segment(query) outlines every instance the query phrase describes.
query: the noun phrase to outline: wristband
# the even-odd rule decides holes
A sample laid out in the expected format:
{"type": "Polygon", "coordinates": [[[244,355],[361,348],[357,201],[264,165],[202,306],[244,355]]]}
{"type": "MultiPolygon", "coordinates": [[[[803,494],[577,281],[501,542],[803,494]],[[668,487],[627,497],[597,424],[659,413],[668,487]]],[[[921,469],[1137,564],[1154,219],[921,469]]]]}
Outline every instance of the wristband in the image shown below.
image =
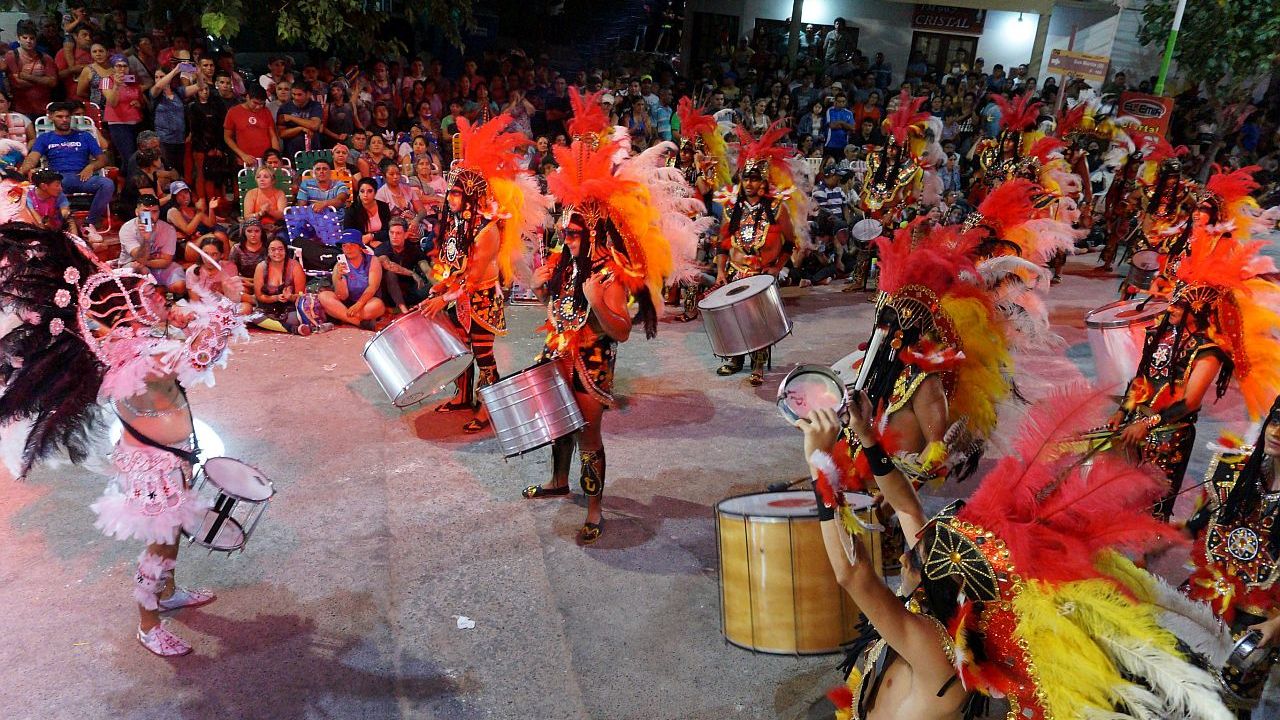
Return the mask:
{"type": "Polygon", "coordinates": [[[813,485],[817,515],[820,522],[832,520],[835,518],[836,508],[827,506],[824,501],[821,493],[816,482],[813,485]]]}
{"type": "Polygon", "coordinates": [[[894,466],[888,455],[879,444],[866,445],[862,447],[863,452],[867,459],[873,475],[880,477],[886,476],[893,471],[894,466]]]}

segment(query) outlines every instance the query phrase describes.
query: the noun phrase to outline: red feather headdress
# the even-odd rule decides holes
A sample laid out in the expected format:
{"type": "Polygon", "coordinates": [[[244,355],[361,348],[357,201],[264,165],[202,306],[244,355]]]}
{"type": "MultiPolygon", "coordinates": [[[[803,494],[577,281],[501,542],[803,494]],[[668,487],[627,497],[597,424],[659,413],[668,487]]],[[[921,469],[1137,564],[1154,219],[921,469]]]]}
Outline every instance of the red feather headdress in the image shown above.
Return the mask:
{"type": "Polygon", "coordinates": [[[570,86],[569,91],[569,96],[573,117],[568,121],[567,128],[572,138],[576,138],[601,135],[609,129],[609,119],[600,102],[606,90],[601,90],[583,97],[576,87],[570,86]]]}
{"type": "Polygon", "coordinates": [[[1035,127],[1043,103],[1033,100],[1034,94],[1029,91],[1010,102],[1001,94],[993,94],[993,100],[1001,111],[1000,125],[1002,129],[1017,132],[1024,132],[1035,127]]]}
{"type": "Polygon", "coordinates": [[[1206,189],[1218,198],[1223,206],[1232,205],[1248,197],[1260,187],[1253,175],[1262,169],[1257,165],[1251,165],[1228,173],[1216,173],[1210,176],[1206,184],[1206,189]]]}
{"type": "Polygon", "coordinates": [[[676,115],[679,119],[681,136],[684,141],[691,142],[704,133],[715,132],[717,128],[717,124],[712,115],[706,113],[695,107],[691,99],[687,97],[680,98],[676,110],[676,115]]]}
{"type": "Polygon", "coordinates": [[[1172,146],[1166,139],[1159,137],[1144,147],[1144,158],[1147,162],[1158,163],[1168,160],[1179,159],[1188,154],[1189,150],[1186,146],[1180,145],[1176,147],[1172,146]]]}
{"type": "Polygon", "coordinates": [[[780,120],[773,123],[758,139],[741,125],[734,127],[740,143],[737,165],[740,172],[752,169],[767,174],[770,168],[784,167],[789,159],[794,153],[794,149],[778,145],[779,141],[786,137],[791,130],[785,126],[785,120],[780,120]]]}
{"type": "Polygon", "coordinates": [[[1040,161],[1042,165],[1048,165],[1052,159],[1051,156],[1055,153],[1059,153],[1066,148],[1066,143],[1062,140],[1056,137],[1050,136],[1045,136],[1037,140],[1028,151],[1027,155],[1035,158],[1040,161]]]}
{"type": "Polygon", "coordinates": [[[899,96],[899,103],[897,109],[884,120],[883,127],[885,132],[895,143],[901,146],[906,146],[912,135],[923,136],[924,124],[930,117],[930,113],[919,111],[927,98],[923,96],[917,97],[912,97],[908,90],[903,89],[899,96]]]}

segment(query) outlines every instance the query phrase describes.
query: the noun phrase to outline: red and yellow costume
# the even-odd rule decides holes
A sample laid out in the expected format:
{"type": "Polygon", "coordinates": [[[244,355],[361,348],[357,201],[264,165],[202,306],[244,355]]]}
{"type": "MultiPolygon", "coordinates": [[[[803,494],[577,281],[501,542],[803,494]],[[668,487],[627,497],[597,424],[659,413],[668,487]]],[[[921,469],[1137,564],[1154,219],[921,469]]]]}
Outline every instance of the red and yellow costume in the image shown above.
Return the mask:
{"type": "Polygon", "coordinates": [[[1001,111],[1000,120],[1001,131],[996,138],[987,138],[979,142],[974,152],[981,174],[982,183],[975,183],[971,196],[971,202],[976,206],[987,193],[1004,182],[1017,178],[1038,181],[1042,169],[1037,159],[1028,152],[1043,135],[1034,129],[1043,103],[1033,101],[1034,94],[1029,92],[1012,101],[998,94],[991,97],[1001,111]]]}
{"type": "Polygon", "coordinates": [[[920,192],[923,176],[921,161],[927,146],[925,131],[932,117],[930,113],[919,111],[926,97],[913,97],[904,89],[899,97],[899,107],[883,121],[883,128],[887,138],[885,146],[867,156],[867,168],[860,195],[861,208],[868,217],[890,224],[896,221],[902,209],[911,204],[920,192]]]}
{"type": "MultiPolygon", "coordinates": [[[[923,578],[908,607],[937,621],[941,650],[955,667],[956,678],[968,692],[1006,700],[1009,720],[1171,717],[1222,720],[1232,717],[1218,698],[1215,679],[1188,662],[1174,630],[1165,627],[1165,601],[1177,602],[1177,593],[1131,563],[1120,551],[1136,551],[1158,543],[1164,527],[1144,512],[1159,489],[1159,482],[1117,458],[1104,456],[1085,464],[1083,454],[1064,453],[1061,443],[1095,420],[1104,397],[1095,392],[1071,390],[1052,395],[1032,408],[1013,449],[985,477],[969,501],[955,502],[925,526],[915,551],[923,578]]],[[[877,641],[843,686],[831,692],[838,720],[864,718],[880,678],[897,656],[884,641],[877,641]]],[[[833,506],[832,477],[820,472],[817,485],[824,506],[833,506]]],[[[972,701],[959,710],[965,720],[981,714],[972,701]]],[[[851,533],[864,532],[855,524],[845,523],[851,533]]]]}

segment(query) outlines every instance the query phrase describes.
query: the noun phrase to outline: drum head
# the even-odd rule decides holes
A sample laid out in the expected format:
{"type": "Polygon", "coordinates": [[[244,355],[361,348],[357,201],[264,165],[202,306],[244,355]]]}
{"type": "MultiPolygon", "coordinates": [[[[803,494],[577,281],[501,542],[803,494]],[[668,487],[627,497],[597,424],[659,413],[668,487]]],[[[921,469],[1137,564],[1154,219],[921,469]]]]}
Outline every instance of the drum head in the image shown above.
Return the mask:
{"type": "Polygon", "coordinates": [[[879,236],[883,230],[883,225],[877,220],[868,218],[860,221],[854,224],[851,231],[854,237],[858,240],[863,242],[867,242],[879,236]]]}
{"type": "Polygon", "coordinates": [[[831,368],[840,379],[846,387],[852,387],[856,380],[860,364],[865,354],[865,350],[857,350],[842,358],[832,365],[831,368]]]}
{"type": "Polygon", "coordinates": [[[827,409],[839,412],[845,408],[847,398],[843,381],[835,372],[826,366],[816,365],[799,365],[786,376],[779,387],[776,403],[783,416],[793,423],[808,416],[814,410],[827,409]]]}
{"type": "Polygon", "coordinates": [[[215,511],[209,510],[205,515],[197,532],[188,535],[192,542],[216,551],[229,552],[241,549],[245,545],[246,539],[243,528],[234,518],[228,517],[223,520],[218,530],[212,538],[208,537],[210,530],[219,517],[215,511]]]}
{"type": "Polygon", "coordinates": [[[766,291],[775,284],[775,280],[771,275],[763,274],[740,279],[718,288],[698,303],[699,309],[710,310],[732,305],[744,299],[766,291]]]}
{"type": "Polygon", "coordinates": [[[1114,302],[1094,310],[1085,316],[1086,327],[1103,328],[1127,327],[1135,324],[1147,324],[1153,321],[1168,308],[1168,302],[1154,299],[1142,300],[1133,299],[1114,302]]]}
{"type": "Polygon", "coordinates": [[[765,518],[792,518],[817,517],[813,491],[799,491],[765,492],[729,498],[720,502],[716,509],[722,514],[744,517],[765,518]]]}
{"type": "Polygon", "coordinates": [[[1145,250],[1134,253],[1130,261],[1131,266],[1147,271],[1157,271],[1159,268],[1159,254],[1151,250],[1145,250]]]}
{"type": "Polygon", "coordinates": [[[447,360],[421,375],[404,388],[392,401],[395,406],[401,408],[408,407],[439,395],[455,381],[472,363],[474,357],[470,354],[465,354],[447,360]]]}
{"type": "Polygon", "coordinates": [[[201,469],[211,483],[225,494],[239,500],[254,502],[262,502],[268,500],[275,492],[269,480],[257,469],[236,459],[227,457],[215,457],[205,461],[201,469]]]}
{"type": "MultiPolygon", "coordinates": [[[[717,504],[717,512],[726,515],[754,518],[798,518],[817,517],[813,492],[809,490],[795,491],[767,492],[738,496],[726,499],[717,504]]],[[[853,510],[863,510],[872,506],[872,496],[862,493],[845,493],[846,501],[853,510]]]]}

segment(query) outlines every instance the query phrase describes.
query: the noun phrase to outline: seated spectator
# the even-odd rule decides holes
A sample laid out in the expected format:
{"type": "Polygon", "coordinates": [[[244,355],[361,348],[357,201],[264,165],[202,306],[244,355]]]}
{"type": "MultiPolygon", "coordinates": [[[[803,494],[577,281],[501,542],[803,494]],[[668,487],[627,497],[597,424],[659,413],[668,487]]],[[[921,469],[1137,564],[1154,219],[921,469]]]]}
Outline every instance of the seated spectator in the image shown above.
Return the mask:
{"type": "Polygon", "coordinates": [[[170,199],[168,190],[169,184],[161,175],[162,169],[162,157],[159,149],[146,149],[138,152],[136,159],[138,166],[135,172],[127,176],[121,200],[126,206],[136,204],[137,198],[143,194],[155,195],[162,205],[167,205],[170,199]]]}
{"type": "Polygon", "coordinates": [[[377,190],[376,199],[387,204],[393,217],[404,219],[408,224],[409,237],[416,238],[421,235],[422,221],[428,208],[421,190],[402,181],[401,169],[390,159],[382,161],[382,169],[385,184],[377,190]]]}
{"type": "Polygon", "coordinates": [[[267,231],[273,231],[284,219],[284,213],[287,202],[285,192],[275,186],[276,171],[266,164],[254,171],[256,186],[248,190],[244,198],[243,215],[244,219],[258,219],[267,231]]]}
{"type": "Polygon", "coordinates": [[[120,229],[121,264],[130,265],[141,272],[148,271],[158,283],[175,295],[186,295],[185,275],[182,267],[174,260],[177,248],[177,234],[174,226],[159,218],[160,203],[156,196],[148,194],[139,197],[135,218],[125,223],[120,229]]]}
{"type": "Polygon", "coordinates": [[[19,212],[19,219],[50,230],[61,230],[65,228],[73,234],[77,234],[69,203],[62,191],[62,175],[52,169],[41,169],[32,173],[31,186],[26,189],[22,206],[19,212]]]}
{"type": "Polygon", "coordinates": [[[256,221],[247,221],[241,226],[238,241],[231,249],[230,258],[240,276],[251,288],[254,279],[257,265],[266,257],[266,250],[263,229],[260,223],[256,221]]]}
{"type": "Polygon", "coordinates": [[[836,165],[836,169],[847,181],[843,184],[850,195],[851,199],[859,193],[867,170],[866,153],[861,147],[851,144],[846,146],[844,158],[836,165]]]}
{"type": "Polygon", "coordinates": [[[832,164],[825,169],[821,184],[813,190],[812,196],[814,216],[820,220],[828,217],[832,222],[836,230],[847,228],[850,224],[850,196],[842,186],[840,173],[836,165],[832,164]]]}
{"type": "Polygon", "coordinates": [[[302,180],[296,196],[297,205],[300,209],[289,212],[285,219],[290,238],[297,239],[307,235],[306,227],[310,226],[320,241],[326,244],[336,244],[337,237],[329,235],[341,226],[340,215],[346,208],[350,198],[350,192],[346,183],[333,180],[330,162],[324,159],[318,159],[312,169],[313,177],[302,180]],[[326,219],[320,218],[321,213],[330,217],[326,219]]]}
{"type": "Polygon", "coordinates": [[[357,161],[360,178],[381,178],[381,162],[392,157],[382,136],[374,134],[368,137],[368,148],[357,161]]]}
{"type": "Polygon", "coordinates": [[[792,264],[795,269],[800,287],[829,284],[834,277],[844,273],[842,262],[837,246],[836,224],[832,216],[824,215],[817,223],[811,240],[798,246],[792,258],[792,264]]]}
{"type": "Polygon", "coordinates": [[[418,244],[409,239],[409,225],[403,218],[394,218],[389,225],[389,253],[376,259],[383,265],[384,298],[402,314],[409,313],[409,306],[415,306],[427,298],[430,290],[430,265],[418,244]]]}
{"type": "Polygon", "coordinates": [[[404,174],[410,174],[417,159],[421,157],[427,157],[431,155],[430,145],[425,135],[419,134],[410,138],[410,143],[401,144],[398,155],[404,174]]]}
{"type": "Polygon", "coordinates": [[[305,335],[310,334],[311,326],[299,322],[296,300],[306,292],[306,278],[302,267],[297,261],[289,257],[287,243],[277,236],[268,242],[266,257],[255,268],[253,283],[253,292],[259,309],[267,316],[267,320],[259,323],[260,327],[272,330],[294,332],[305,335]]]}
{"type": "Polygon", "coordinates": [[[357,199],[347,207],[342,227],[356,230],[361,233],[364,244],[376,255],[384,255],[390,250],[388,230],[392,215],[389,205],[385,202],[377,199],[377,184],[372,178],[361,178],[357,184],[357,199]]]}
{"type": "Polygon", "coordinates": [[[35,138],[34,125],[28,117],[12,109],[11,99],[8,92],[0,91],[0,167],[17,167],[21,164],[35,138]]]}
{"type": "Polygon", "coordinates": [[[215,292],[237,303],[237,312],[242,315],[247,315],[253,311],[252,297],[245,292],[244,283],[239,281],[237,269],[232,263],[223,260],[223,242],[214,235],[207,235],[196,241],[203,255],[196,253],[198,260],[185,270],[185,276],[190,298],[194,300],[202,299],[205,291],[215,292]]]}
{"type": "Polygon", "coordinates": [[[378,295],[381,289],[382,265],[367,253],[359,230],[347,229],[340,238],[342,254],[332,273],[333,290],[322,290],[317,298],[330,318],[369,330],[374,330],[374,321],[385,313],[385,305],[378,295]]]}
{"type": "Polygon", "coordinates": [[[345,144],[339,143],[332,148],[333,159],[332,168],[332,176],[335,180],[346,183],[349,187],[354,184],[354,179],[359,171],[358,166],[351,158],[351,150],[345,144]]]}
{"type": "Polygon", "coordinates": [[[29,173],[46,157],[51,169],[61,173],[63,191],[72,193],[83,192],[92,194],[93,198],[87,219],[87,225],[97,228],[102,223],[114,192],[114,182],[95,173],[107,164],[105,155],[95,136],[89,132],[71,129],[72,104],[68,103],[55,103],[50,106],[49,115],[55,130],[39,135],[22,165],[23,174],[29,173]]]}
{"type": "Polygon", "coordinates": [[[195,263],[199,258],[192,248],[192,243],[203,236],[210,235],[221,242],[221,255],[226,258],[231,252],[229,238],[218,226],[215,211],[219,201],[217,197],[208,202],[213,208],[207,210],[205,201],[201,199],[193,202],[194,194],[184,181],[173,181],[167,190],[171,199],[165,218],[176,230],[178,237],[177,260],[183,264],[195,263]]]}

